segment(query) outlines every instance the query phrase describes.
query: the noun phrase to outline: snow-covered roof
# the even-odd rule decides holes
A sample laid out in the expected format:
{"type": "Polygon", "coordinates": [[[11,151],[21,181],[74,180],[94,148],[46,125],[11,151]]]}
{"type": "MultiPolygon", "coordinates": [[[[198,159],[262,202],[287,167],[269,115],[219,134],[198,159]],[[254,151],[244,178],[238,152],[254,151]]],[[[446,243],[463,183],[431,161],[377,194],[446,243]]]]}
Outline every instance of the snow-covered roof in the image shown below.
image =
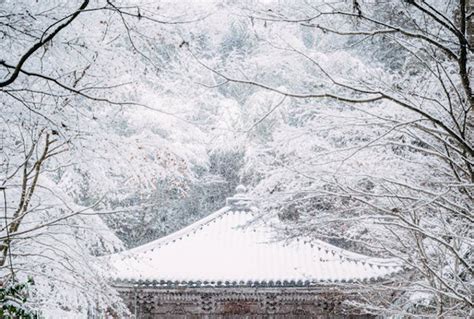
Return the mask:
{"type": "Polygon", "coordinates": [[[369,257],[344,250],[317,240],[296,239],[289,241],[275,240],[275,230],[262,219],[255,220],[259,212],[254,208],[249,208],[249,200],[245,198],[241,188],[240,193],[227,200],[228,206],[177,232],[139,247],[109,256],[113,280],[117,282],[159,286],[309,286],[324,282],[350,282],[382,279],[402,270],[401,265],[395,260],[369,257]]]}

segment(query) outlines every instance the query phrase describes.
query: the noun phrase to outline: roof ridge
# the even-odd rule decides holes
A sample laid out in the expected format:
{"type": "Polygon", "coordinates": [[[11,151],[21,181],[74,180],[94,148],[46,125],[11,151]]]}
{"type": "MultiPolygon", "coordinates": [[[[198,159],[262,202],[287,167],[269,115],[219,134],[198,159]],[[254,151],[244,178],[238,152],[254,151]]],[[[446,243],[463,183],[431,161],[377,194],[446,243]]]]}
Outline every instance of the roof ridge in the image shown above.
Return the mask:
{"type": "Polygon", "coordinates": [[[255,210],[252,208],[245,210],[235,210],[230,206],[225,206],[217,211],[203,218],[202,218],[183,228],[165,236],[157,239],[145,244],[129,249],[122,251],[117,254],[125,253],[130,254],[139,253],[157,248],[180,239],[187,235],[188,235],[202,229],[202,227],[207,225],[219,218],[229,213],[247,213],[252,212],[255,210]]]}
{"type": "MultiPolygon", "coordinates": [[[[316,247],[319,251],[324,250],[327,255],[331,254],[336,255],[341,259],[351,262],[360,263],[378,266],[389,267],[399,267],[403,264],[398,258],[394,257],[389,258],[387,257],[380,257],[370,256],[340,247],[322,240],[313,238],[306,236],[302,236],[300,237],[294,237],[288,238],[276,239],[275,242],[279,241],[284,242],[292,241],[301,242],[304,246],[316,247]]],[[[270,223],[265,225],[274,230],[275,225],[270,223]]]]}
{"type": "Polygon", "coordinates": [[[383,266],[388,266],[395,267],[400,266],[400,261],[396,258],[391,258],[377,257],[369,256],[336,246],[318,239],[311,241],[305,241],[304,244],[316,245],[319,249],[325,249],[326,253],[332,252],[333,254],[337,254],[340,258],[344,258],[350,261],[355,262],[359,262],[371,264],[383,266]]]}

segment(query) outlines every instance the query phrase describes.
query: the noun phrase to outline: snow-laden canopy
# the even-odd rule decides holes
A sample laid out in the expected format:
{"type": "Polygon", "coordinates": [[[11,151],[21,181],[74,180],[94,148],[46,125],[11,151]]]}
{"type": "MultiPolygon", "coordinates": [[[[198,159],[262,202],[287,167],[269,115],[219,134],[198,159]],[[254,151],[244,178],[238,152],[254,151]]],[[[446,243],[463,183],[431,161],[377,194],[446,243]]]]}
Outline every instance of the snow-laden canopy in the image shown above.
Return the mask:
{"type": "Polygon", "coordinates": [[[227,201],[227,206],[203,219],[173,234],[133,249],[109,256],[113,280],[117,283],[129,283],[161,286],[308,286],[323,282],[347,282],[375,280],[384,278],[402,270],[401,266],[396,260],[370,257],[347,251],[321,241],[298,238],[284,241],[276,239],[274,229],[266,218],[260,218],[256,208],[250,208],[244,194],[240,193],[227,201]]]}

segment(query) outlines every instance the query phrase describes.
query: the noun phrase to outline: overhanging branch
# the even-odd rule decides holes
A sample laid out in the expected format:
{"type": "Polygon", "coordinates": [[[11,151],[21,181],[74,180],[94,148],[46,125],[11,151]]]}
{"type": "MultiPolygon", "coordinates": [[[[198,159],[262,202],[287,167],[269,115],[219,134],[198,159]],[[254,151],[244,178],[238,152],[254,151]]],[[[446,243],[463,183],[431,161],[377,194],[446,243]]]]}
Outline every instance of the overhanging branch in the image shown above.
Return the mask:
{"type": "Polygon", "coordinates": [[[51,33],[47,36],[43,38],[29,49],[20,59],[16,65],[13,72],[7,80],[0,82],[0,87],[5,87],[9,85],[15,81],[19,75],[22,67],[27,60],[40,48],[44,46],[44,45],[52,40],[61,30],[65,28],[74,21],[77,16],[86,8],[89,3],[89,0],[84,0],[81,6],[67,21],[60,25],[51,33]]]}

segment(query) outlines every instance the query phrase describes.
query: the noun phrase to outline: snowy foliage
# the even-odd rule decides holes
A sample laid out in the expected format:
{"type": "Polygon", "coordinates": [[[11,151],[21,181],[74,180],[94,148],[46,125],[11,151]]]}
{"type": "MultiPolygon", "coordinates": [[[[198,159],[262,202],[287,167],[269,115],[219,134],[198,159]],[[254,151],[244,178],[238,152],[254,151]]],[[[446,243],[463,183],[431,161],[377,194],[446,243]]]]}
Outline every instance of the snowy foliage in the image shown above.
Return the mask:
{"type": "Polygon", "coordinates": [[[472,243],[473,153],[472,46],[466,43],[465,13],[457,2],[433,1],[271,1],[101,1],[0,1],[0,193],[2,197],[1,272],[4,283],[34,277],[36,284],[31,289],[27,304],[50,317],[69,316],[84,317],[125,311],[95,257],[138,245],[167,234],[218,209],[239,183],[249,184],[264,211],[277,215],[287,224],[280,237],[304,235],[369,254],[399,258],[407,266],[406,280],[395,287],[394,300],[360,305],[375,313],[451,316],[467,316],[472,304],[470,292],[472,285],[472,243]]]}

